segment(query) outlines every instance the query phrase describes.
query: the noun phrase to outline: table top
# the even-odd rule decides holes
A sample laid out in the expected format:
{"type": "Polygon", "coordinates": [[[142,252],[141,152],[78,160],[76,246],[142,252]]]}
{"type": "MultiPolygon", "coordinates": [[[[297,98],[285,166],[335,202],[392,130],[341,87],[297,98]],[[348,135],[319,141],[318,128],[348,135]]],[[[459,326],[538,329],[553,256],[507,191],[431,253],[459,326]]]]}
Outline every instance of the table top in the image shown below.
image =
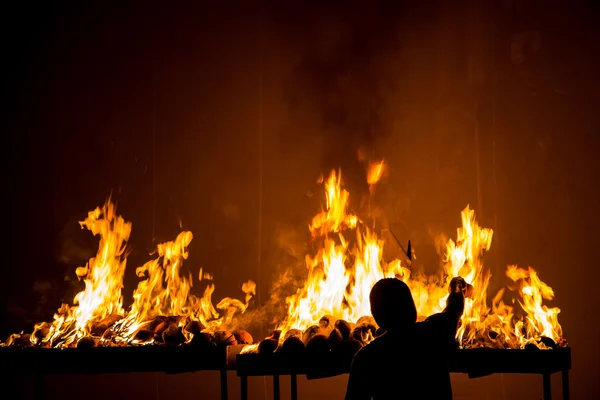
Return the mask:
{"type": "MultiPolygon", "coordinates": [[[[524,350],[514,349],[492,349],[488,348],[474,349],[456,349],[449,358],[449,370],[453,373],[465,373],[473,377],[485,376],[496,373],[539,374],[558,372],[571,369],[571,351],[569,347],[549,350],[530,349],[524,350]]],[[[344,374],[349,372],[352,356],[335,354],[330,352],[317,355],[284,355],[275,353],[266,355],[260,354],[239,354],[236,358],[236,369],[239,376],[301,375],[305,375],[310,379],[324,378],[344,374]]]]}
{"type": "MultiPolygon", "coordinates": [[[[236,370],[239,376],[305,375],[310,379],[322,378],[344,374],[349,372],[352,355],[331,352],[314,355],[302,354],[293,356],[276,353],[266,355],[253,353],[241,354],[242,345],[235,346],[199,348],[188,346],[171,347],[167,346],[103,347],[84,349],[0,348],[0,372],[8,375],[39,374],[95,374],[149,372],[180,373],[208,370],[236,370]]],[[[569,347],[550,350],[475,349],[456,349],[449,359],[449,371],[456,373],[466,373],[473,377],[499,373],[539,374],[563,371],[571,369],[571,350],[569,347]]]]}
{"type": "Polygon", "coordinates": [[[226,354],[226,349],[222,347],[207,347],[199,348],[188,346],[171,347],[167,346],[131,346],[129,347],[100,347],[85,349],[70,348],[66,349],[22,348],[0,348],[0,371],[5,374],[12,375],[43,374],[95,374],[149,372],[182,373],[206,370],[218,370],[227,369],[226,354]]]}

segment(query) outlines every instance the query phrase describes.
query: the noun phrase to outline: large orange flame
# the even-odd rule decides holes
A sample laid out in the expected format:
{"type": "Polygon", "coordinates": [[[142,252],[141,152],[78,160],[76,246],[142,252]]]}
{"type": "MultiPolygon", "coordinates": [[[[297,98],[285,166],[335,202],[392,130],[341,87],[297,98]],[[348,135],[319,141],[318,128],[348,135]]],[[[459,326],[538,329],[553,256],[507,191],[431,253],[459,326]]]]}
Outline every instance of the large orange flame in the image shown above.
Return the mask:
{"type": "MultiPolygon", "coordinates": [[[[133,294],[134,301],[127,312],[123,307],[122,289],[126,262],[126,244],[133,226],[116,213],[116,207],[109,199],[103,207],[90,212],[81,225],[100,237],[99,249],[96,256],[89,261],[86,266],[77,269],[77,275],[85,282],[85,289],[76,295],[72,306],[64,304],[55,315],[53,323],[38,323],[29,339],[33,344],[50,347],[68,347],[74,345],[83,337],[99,337],[99,343],[109,345],[122,344],[151,343],[153,338],[136,339],[136,333],[156,317],[163,316],[175,316],[180,324],[192,321],[199,321],[204,332],[212,332],[222,329],[228,329],[235,321],[234,314],[245,311],[251,298],[255,293],[255,284],[251,280],[242,285],[242,289],[246,296],[244,301],[228,298],[221,300],[215,308],[212,303],[213,283],[208,284],[202,297],[198,298],[190,293],[193,286],[192,276],[181,276],[181,267],[188,254],[187,248],[193,238],[192,232],[182,231],[174,241],[158,244],[157,249],[157,258],[136,269],[137,276],[147,278],[139,283],[133,294]],[[99,333],[97,327],[107,326],[105,320],[110,320],[111,330],[110,340],[105,340],[102,329],[99,333]]],[[[199,278],[212,280],[211,276],[201,271],[199,278]]],[[[9,345],[14,336],[2,345],[9,345]]],[[[191,339],[193,335],[187,332],[187,340],[191,339]]]]}
{"type": "MultiPolygon", "coordinates": [[[[288,313],[277,328],[283,332],[293,329],[304,330],[319,323],[320,317],[328,315],[354,323],[362,316],[370,316],[369,292],[375,283],[385,277],[396,277],[407,283],[411,288],[420,320],[443,310],[448,293],[447,286],[452,277],[461,276],[474,287],[473,295],[466,300],[463,318],[456,337],[464,346],[475,347],[481,346],[490,347],[519,348],[531,343],[541,348],[546,347],[540,338],[547,337],[559,343],[562,333],[557,317],[559,309],[542,306],[542,299],[550,299],[553,295],[552,290],[538,278],[537,274],[530,268],[526,270],[513,266],[508,268],[507,275],[521,284],[518,292],[523,313],[518,315],[502,302],[503,289],[494,297],[491,308],[487,306],[488,286],[491,276],[490,270],[484,268],[482,257],[484,252],[489,250],[492,242],[493,230],[479,226],[475,219],[475,212],[468,206],[461,212],[462,226],[457,231],[456,241],[450,239],[446,241],[442,277],[417,276],[399,260],[384,262],[382,257],[384,245],[374,232],[364,225],[358,217],[349,211],[349,193],[342,188],[342,180],[340,171],[332,171],[328,179],[324,181],[326,208],[314,217],[309,227],[313,241],[317,248],[316,254],[306,256],[307,277],[305,285],[287,299],[288,313]]],[[[382,175],[384,162],[370,164],[367,176],[371,191],[382,175]]]]}

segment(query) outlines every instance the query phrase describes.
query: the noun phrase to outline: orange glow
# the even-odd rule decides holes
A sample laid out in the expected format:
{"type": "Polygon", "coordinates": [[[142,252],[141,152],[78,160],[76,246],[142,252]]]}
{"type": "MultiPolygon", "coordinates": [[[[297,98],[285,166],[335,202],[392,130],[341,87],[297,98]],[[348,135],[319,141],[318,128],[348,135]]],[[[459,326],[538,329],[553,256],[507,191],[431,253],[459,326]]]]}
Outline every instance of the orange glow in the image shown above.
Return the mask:
{"type": "MultiPolygon", "coordinates": [[[[56,314],[52,323],[38,323],[30,337],[31,343],[45,347],[72,347],[83,337],[92,337],[97,345],[151,344],[154,338],[136,339],[136,334],[158,316],[175,316],[180,327],[191,321],[200,321],[203,333],[227,329],[235,322],[235,314],[245,312],[251,297],[255,294],[255,284],[251,280],[242,285],[242,289],[246,296],[244,301],[228,298],[222,299],[215,308],[212,303],[213,283],[208,284],[202,297],[198,298],[190,293],[193,286],[192,276],[181,276],[181,268],[188,255],[187,248],[193,238],[192,232],[182,231],[174,241],[158,244],[157,249],[157,258],[136,269],[136,274],[143,279],[133,293],[133,303],[127,312],[123,307],[122,289],[126,262],[126,243],[130,236],[132,225],[116,214],[116,207],[109,199],[103,207],[90,212],[81,225],[100,237],[99,249],[96,256],[90,260],[85,267],[77,268],[77,276],[85,282],[85,289],[76,295],[72,306],[63,304],[56,314]],[[111,318],[110,336],[106,335],[107,329],[96,330],[106,318],[111,318]]],[[[213,280],[209,274],[203,273],[201,268],[199,278],[213,280]]],[[[192,339],[193,333],[183,331],[188,341],[192,339]]],[[[4,345],[9,345],[18,335],[13,335],[4,345]]]]}
{"type": "MultiPolygon", "coordinates": [[[[534,345],[542,349],[566,345],[558,319],[560,309],[547,307],[543,302],[554,298],[554,292],[532,268],[508,267],[505,274],[514,282],[514,287],[500,290],[490,301],[488,290],[491,274],[484,266],[483,256],[491,247],[494,234],[492,229],[480,227],[475,218],[475,211],[468,206],[461,212],[461,225],[457,230],[456,239],[440,238],[442,270],[434,276],[418,274],[400,260],[384,261],[385,242],[350,209],[350,193],[343,188],[342,172],[333,170],[327,178],[319,181],[324,185],[325,207],[314,216],[309,226],[312,252],[305,256],[306,282],[286,299],[287,313],[278,321],[276,329],[281,331],[280,342],[292,329],[303,331],[318,324],[323,316],[355,323],[362,317],[370,316],[369,293],[374,284],[382,278],[395,277],[405,282],[411,289],[420,320],[443,310],[448,294],[448,284],[453,277],[461,276],[473,286],[473,293],[465,302],[465,309],[457,334],[457,339],[463,347],[521,348],[534,345]],[[510,306],[504,302],[507,294],[513,294],[515,299],[510,306]]],[[[77,268],[76,274],[84,283],[84,289],[75,296],[72,305],[63,304],[55,314],[53,322],[39,322],[27,340],[34,345],[44,347],[74,347],[84,338],[98,346],[148,345],[164,339],[149,327],[162,317],[174,317],[168,321],[179,329],[180,343],[193,341],[194,334],[228,331],[237,327],[237,315],[245,312],[256,291],[255,282],[248,281],[242,285],[243,300],[226,297],[214,305],[212,299],[215,288],[212,276],[200,269],[197,281],[207,284],[201,296],[192,294],[194,280],[191,274],[184,274],[182,267],[189,255],[188,248],[194,236],[190,231],[181,231],[174,240],[157,245],[155,257],[136,269],[136,274],[141,279],[133,293],[133,303],[126,309],[123,305],[122,288],[127,259],[127,243],[133,226],[116,213],[116,207],[109,199],[104,206],[91,211],[81,225],[99,237],[99,247],[96,255],[83,267],[77,268]],[[185,329],[188,324],[197,328],[185,329]]],[[[385,162],[370,163],[367,172],[367,181],[371,193],[385,172],[385,162]]],[[[0,346],[8,346],[23,337],[16,333],[0,346]]],[[[245,347],[244,352],[257,351],[257,344],[245,347]]],[[[362,342],[373,340],[368,334],[362,342]]]]}
{"type": "MultiPolygon", "coordinates": [[[[475,219],[475,212],[468,205],[461,213],[462,225],[457,231],[457,240],[445,239],[445,253],[443,257],[443,273],[436,277],[420,275],[416,276],[399,260],[383,262],[384,244],[373,231],[364,225],[358,217],[349,211],[349,193],[342,188],[341,172],[332,171],[325,183],[326,209],[315,216],[310,227],[312,239],[317,249],[316,254],[306,256],[307,278],[303,287],[287,298],[288,312],[277,328],[284,333],[292,329],[305,330],[311,326],[319,325],[319,321],[322,316],[328,315],[354,323],[362,316],[370,316],[369,292],[375,283],[385,277],[396,277],[407,283],[412,291],[420,320],[443,310],[448,294],[447,286],[452,277],[461,276],[474,287],[473,295],[465,301],[465,310],[457,335],[458,342],[467,347],[486,347],[519,348],[531,343],[541,348],[546,348],[540,340],[542,336],[549,337],[559,344],[562,332],[557,319],[558,309],[550,309],[542,305],[542,299],[550,299],[553,295],[552,290],[542,282],[531,268],[524,270],[514,266],[508,267],[507,275],[521,284],[518,293],[523,312],[518,315],[501,301],[504,290],[500,291],[493,299],[491,308],[487,306],[488,286],[491,276],[490,271],[484,268],[483,254],[491,248],[493,230],[479,227],[475,219]]],[[[371,163],[367,176],[371,189],[380,179],[384,163],[371,163]]]]}

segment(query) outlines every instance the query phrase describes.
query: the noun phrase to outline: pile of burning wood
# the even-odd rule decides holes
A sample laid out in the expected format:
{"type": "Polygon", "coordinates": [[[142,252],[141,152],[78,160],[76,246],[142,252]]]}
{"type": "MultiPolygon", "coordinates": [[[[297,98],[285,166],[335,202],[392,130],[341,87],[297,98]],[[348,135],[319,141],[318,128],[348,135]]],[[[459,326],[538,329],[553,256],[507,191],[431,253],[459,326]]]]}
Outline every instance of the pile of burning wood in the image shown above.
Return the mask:
{"type": "MultiPolygon", "coordinates": [[[[197,348],[222,347],[233,345],[253,345],[253,339],[250,333],[240,329],[232,331],[220,330],[209,332],[201,322],[182,317],[166,316],[158,316],[142,324],[134,334],[132,340],[124,341],[119,335],[120,328],[119,323],[124,318],[117,315],[111,315],[91,325],[89,334],[81,337],[67,347],[85,348],[98,347],[120,347],[136,345],[153,346],[189,346],[197,348]]],[[[2,345],[21,348],[29,347],[52,348],[51,343],[43,340],[49,336],[52,328],[52,324],[44,322],[36,325],[32,333],[14,334],[2,345]]],[[[60,338],[56,341],[61,344],[64,340],[60,338]]]]}
{"type": "Polygon", "coordinates": [[[198,297],[191,293],[192,278],[181,275],[181,266],[188,255],[187,248],[193,237],[191,232],[183,231],[172,241],[157,245],[157,257],[135,270],[138,276],[145,279],[140,281],[133,293],[134,300],[128,310],[123,309],[122,287],[126,261],[126,244],[131,231],[131,224],[116,214],[116,207],[109,199],[104,206],[91,211],[81,225],[100,237],[98,252],[85,266],[77,268],[76,273],[86,287],[76,295],[72,305],[63,304],[54,315],[53,321],[36,324],[32,332],[11,335],[0,347],[80,348],[103,347],[118,347],[141,345],[215,347],[236,344],[252,344],[252,337],[245,331],[229,332],[236,324],[235,314],[245,311],[255,291],[255,282],[249,281],[242,285],[242,290],[246,295],[245,301],[227,297],[214,306],[211,298],[214,288],[211,275],[200,271],[199,280],[209,280],[202,297],[198,297]]]}
{"type": "MultiPolygon", "coordinates": [[[[447,288],[451,277],[462,276],[474,288],[472,296],[466,300],[463,317],[457,332],[457,342],[464,348],[486,348],[517,349],[528,348],[549,349],[566,346],[557,317],[561,309],[544,305],[542,300],[553,300],[554,292],[531,267],[507,266],[506,276],[513,281],[511,305],[505,304],[503,288],[488,307],[488,286],[492,274],[483,265],[482,256],[491,246],[493,230],[477,225],[474,211],[467,206],[461,213],[462,227],[458,228],[456,241],[444,237],[440,247],[445,249],[442,272],[436,278],[419,274],[412,269],[412,255],[404,251],[405,259],[383,260],[384,243],[367,224],[349,210],[349,193],[342,188],[341,172],[332,171],[328,179],[319,181],[325,186],[326,207],[313,218],[309,226],[314,254],[306,254],[307,278],[297,291],[286,298],[287,311],[270,336],[255,345],[247,330],[238,330],[234,314],[245,312],[257,286],[251,281],[242,284],[245,300],[224,298],[214,307],[211,298],[215,285],[210,282],[201,298],[191,294],[192,279],[181,274],[181,265],[188,256],[187,247],[192,239],[192,232],[182,231],[174,241],[157,245],[157,257],[137,269],[136,274],[143,279],[133,293],[134,302],[127,311],[123,307],[122,289],[126,258],[125,247],[132,225],[116,214],[115,207],[109,200],[104,207],[91,211],[81,225],[100,237],[98,254],[76,272],[86,286],[75,298],[72,306],[63,305],[54,316],[54,321],[37,324],[30,334],[14,334],[1,346],[66,348],[115,347],[145,345],[164,346],[223,347],[234,345],[246,345],[242,353],[318,353],[328,352],[351,355],[383,333],[370,315],[369,293],[374,284],[382,278],[395,277],[405,282],[411,290],[420,319],[442,311],[448,294],[447,288]]],[[[367,182],[372,190],[385,169],[382,161],[369,166],[367,182]]],[[[200,270],[199,280],[213,280],[200,270]]]]}
{"type": "Polygon", "coordinates": [[[247,346],[241,353],[256,352],[260,354],[270,354],[276,352],[287,355],[316,354],[331,352],[345,356],[353,356],[360,348],[385,332],[377,326],[372,316],[366,316],[359,318],[355,324],[329,315],[325,315],[319,321],[319,325],[312,325],[303,331],[296,329],[291,329],[285,332],[281,338],[282,330],[274,330],[271,335],[254,346],[247,346]]]}

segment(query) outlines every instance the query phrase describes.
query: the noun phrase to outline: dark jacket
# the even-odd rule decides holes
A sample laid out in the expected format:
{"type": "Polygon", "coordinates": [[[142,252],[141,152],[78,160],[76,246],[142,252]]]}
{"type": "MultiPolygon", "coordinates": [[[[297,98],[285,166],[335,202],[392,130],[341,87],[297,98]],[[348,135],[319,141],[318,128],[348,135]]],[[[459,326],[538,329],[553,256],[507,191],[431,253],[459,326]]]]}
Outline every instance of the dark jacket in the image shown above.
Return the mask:
{"type": "Polygon", "coordinates": [[[444,312],[433,315],[425,320],[400,330],[389,331],[362,348],[355,356],[351,368],[345,400],[429,399],[433,400],[442,399],[452,399],[452,391],[447,362],[449,353],[456,347],[455,337],[464,299],[456,299],[456,306],[452,307],[452,299],[449,299],[449,306],[444,312]]]}

